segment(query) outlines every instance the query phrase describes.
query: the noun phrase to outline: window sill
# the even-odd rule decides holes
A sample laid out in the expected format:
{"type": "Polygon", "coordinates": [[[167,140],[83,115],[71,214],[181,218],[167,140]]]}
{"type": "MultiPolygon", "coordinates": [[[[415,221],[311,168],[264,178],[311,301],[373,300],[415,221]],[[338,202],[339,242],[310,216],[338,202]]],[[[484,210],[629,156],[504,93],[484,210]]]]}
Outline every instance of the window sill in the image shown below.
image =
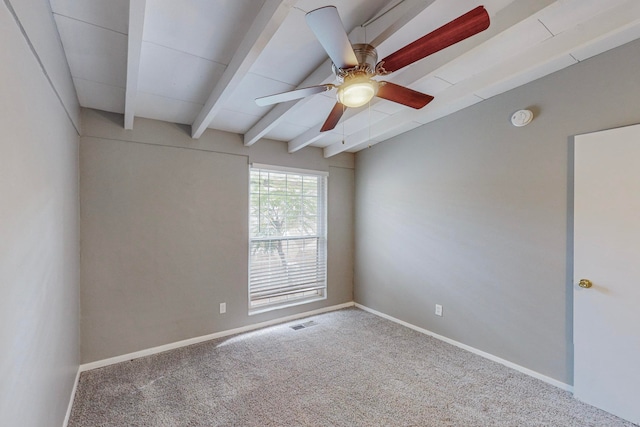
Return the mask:
{"type": "Polygon", "coordinates": [[[267,312],[280,309],[301,305],[323,300],[326,300],[326,295],[321,296],[312,297],[284,303],[278,304],[268,305],[252,309],[250,307],[248,314],[250,316],[267,312]]]}

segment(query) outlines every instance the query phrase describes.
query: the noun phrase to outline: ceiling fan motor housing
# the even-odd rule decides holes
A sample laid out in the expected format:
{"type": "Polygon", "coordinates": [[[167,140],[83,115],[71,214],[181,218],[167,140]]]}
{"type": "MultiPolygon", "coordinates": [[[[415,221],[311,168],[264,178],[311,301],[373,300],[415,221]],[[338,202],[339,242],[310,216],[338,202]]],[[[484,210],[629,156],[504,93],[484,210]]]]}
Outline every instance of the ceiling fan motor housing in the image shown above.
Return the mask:
{"type": "Polygon", "coordinates": [[[375,70],[377,62],[377,57],[378,57],[376,49],[371,44],[354,44],[353,47],[354,52],[358,61],[358,65],[352,68],[346,69],[341,69],[332,64],[333,71],[337,79],[340,83],[344,82],[345,77],[352,75],[363,75],[363,74],[371,76],[375,75],[375,70]]]}

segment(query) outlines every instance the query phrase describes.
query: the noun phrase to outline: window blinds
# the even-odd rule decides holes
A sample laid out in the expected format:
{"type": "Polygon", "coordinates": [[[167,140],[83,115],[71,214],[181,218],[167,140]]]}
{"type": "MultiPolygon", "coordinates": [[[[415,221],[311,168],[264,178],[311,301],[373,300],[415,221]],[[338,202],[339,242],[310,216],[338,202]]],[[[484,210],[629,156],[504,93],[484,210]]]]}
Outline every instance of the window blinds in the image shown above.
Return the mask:
{"type": "Polygon", "coordinates": [[[253,165],[250,171],[250,200],[249,309],[253,312],[316,300],[326,297],[326,174],[288,169],[253,165]]]}

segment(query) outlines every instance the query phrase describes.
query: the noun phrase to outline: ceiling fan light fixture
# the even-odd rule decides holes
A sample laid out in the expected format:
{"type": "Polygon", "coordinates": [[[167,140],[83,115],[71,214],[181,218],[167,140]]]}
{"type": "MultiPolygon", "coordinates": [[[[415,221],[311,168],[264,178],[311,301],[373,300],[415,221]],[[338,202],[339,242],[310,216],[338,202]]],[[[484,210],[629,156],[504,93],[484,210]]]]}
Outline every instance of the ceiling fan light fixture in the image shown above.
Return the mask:
{"type": "Polygon", "coordinates": [[[347,80],[347,81],[338,88],[337,94],[337,98],[339,102],[347,107],[355,108],[367,104],[376,94],[378,90],[378,82],[366,76],[358,76],[347,80]]]}

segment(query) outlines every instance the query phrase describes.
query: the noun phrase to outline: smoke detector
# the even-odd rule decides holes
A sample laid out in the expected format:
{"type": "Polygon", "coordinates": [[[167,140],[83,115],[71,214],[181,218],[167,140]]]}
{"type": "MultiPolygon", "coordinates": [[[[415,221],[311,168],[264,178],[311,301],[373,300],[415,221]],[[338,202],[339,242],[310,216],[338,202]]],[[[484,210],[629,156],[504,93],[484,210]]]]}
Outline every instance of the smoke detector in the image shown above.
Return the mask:
{"type": "Polygon", "coordinates": [[[514,113],[511,117],[511,122],[514,126],[519,127],[525,126],[531,122],[533,118],[533,113],[529,110],[519,110],[514,113]]]}

